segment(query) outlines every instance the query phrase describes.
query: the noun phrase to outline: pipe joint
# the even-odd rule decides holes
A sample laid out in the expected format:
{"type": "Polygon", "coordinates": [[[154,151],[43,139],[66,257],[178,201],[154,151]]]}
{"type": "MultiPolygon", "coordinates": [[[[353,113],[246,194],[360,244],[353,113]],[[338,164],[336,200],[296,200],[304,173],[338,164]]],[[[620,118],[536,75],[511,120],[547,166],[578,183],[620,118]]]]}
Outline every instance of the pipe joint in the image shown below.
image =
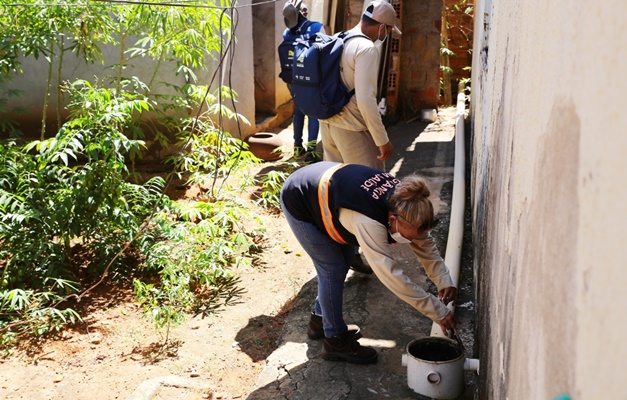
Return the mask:
{"type": "Polygon", "coordinates": [[[464,362],[464,364],[463,369],[467,371],[475,371],[479,376],[480,364],[480,363],[478,359],[474,359],[466,358],[464,362]]]}

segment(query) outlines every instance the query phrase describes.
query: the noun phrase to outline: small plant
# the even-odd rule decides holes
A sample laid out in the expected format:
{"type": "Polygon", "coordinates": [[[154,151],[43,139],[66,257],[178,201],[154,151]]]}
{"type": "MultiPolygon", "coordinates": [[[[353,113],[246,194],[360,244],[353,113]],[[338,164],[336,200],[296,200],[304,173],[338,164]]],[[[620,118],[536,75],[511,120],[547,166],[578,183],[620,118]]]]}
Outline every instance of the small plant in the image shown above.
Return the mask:
{"type": "Polygon", "coordinates": [[[280,212],[280,193],[284,182],[295,170],[302,166],[302,164],[296,161],[280,162],[275,169],[271,170],[262,176],[259,180],[260,189],[255,202],[263,208],[276,212],[280,212]]]}
{"type": "Polygon", "coordinates": [[[57,306],[64,299],[60,293],[65,294],[76,291],[75,282],[50,278],[46,280],[46,284],[52,282],[48,290],[28,290],[22,289],[0,290],[0,340],[0,348],[8,353],[12,343],[19,339],[36,339],[48,334],[57,332],[64,326],[81,320],[79,314],[69,308],[62,309],[57,306]]]}
{"type": "Polygon", "coordinates": [[[79,291],[79,272],[85,275],[97,276],[107,264],[138,231],[142,221],[150,214],[150,208],[162,201],[162,195],[155,193],[154,187],[164,188],[158,179],[148,182],[145,187],[128,183],[125,179],[128,175],[126,158],[139,153],[143,143],[125,137],[123,131],[130,130],[140,112],[150,109],[150,105],[141,98],[125,93],[118,96],[110,90],[94,86],[84,81],[78,81],[69,87],[72,120],[66,123],[55,137],[18,146],[15,140],[0,145],[0,253],[2,278],[1,287],[5,300],[0,306],[0,340],[6,344],[16,337],[15,332],[44,334],[53,330],[44,328],[49,325],[57,329],[63,324],[75,322],[75,313],[70,309],[57,308],[63,299],[79,291]],[[92,259],[84,269],[76,269],[73,250],[74,245],[80,245],[90,252],[92,259]]]}
{"type": "MultiPolygon", "coordinates": [[[[471,91],[472,87],[470,86],[471,80],[470,78],[464,78],[459,81],[464,85],[464,89],[465,101],[468,105],[469,104],[471,100],[471,91]]],[[[472,67],[465,67],[464,70],[470,71],[472,67]]]]}
{"type": "Polygon", "coordinates": [[[231,266],[250,265],[251,256],[258,246],[256,241],[261,231],[257,229],[247,230],[242,221],[250,218],[250,212],[234,199],[226,199],[213,202],[173,202],[154,219],[154,226],[141,241],[142,250],[146,255],[146,270],[158,272],[160,279],[160,283],[145,283],[138,279],[133,282],[139,303],[143,305],[146,315],[151,317],[157,328],[166,328],[166,341],[170,330],[184,319],[186,313],[208,313],[223,305],[228,304],[244,291],[239,286],[239,280],[231,270],[231,266]]]}
{"type": "MultiPolygon", "coordinates": [[[[186,89],[188,104],[195,107],[206,105],[208,108],[201,118],[191,117],[171,118],[170,122],[177,138],[177,145],[181,151],[166,158],[165,163],[174,165],[174,172],[179,178],[185,176],[189,185],[201,185],[210,181],[212,195],[217,195],[221,188],[216,186],[218,181],[223,182],[232,172],[237,171],[246,165],[257,162],[256,158],[248,151],[245,143],[234,138],[227,132],[215,125],[208,116],[217,113],[223,114],[228,118],[240,118],[243,123],[249,123],[246,119],[233,113],[224,107],[217,106],[217,97],[206,92],[206,87],[188,85],[186,89]]],[[[221,88],[222,101],[230,98],[234,93],[225,88],[221,88]]]]}

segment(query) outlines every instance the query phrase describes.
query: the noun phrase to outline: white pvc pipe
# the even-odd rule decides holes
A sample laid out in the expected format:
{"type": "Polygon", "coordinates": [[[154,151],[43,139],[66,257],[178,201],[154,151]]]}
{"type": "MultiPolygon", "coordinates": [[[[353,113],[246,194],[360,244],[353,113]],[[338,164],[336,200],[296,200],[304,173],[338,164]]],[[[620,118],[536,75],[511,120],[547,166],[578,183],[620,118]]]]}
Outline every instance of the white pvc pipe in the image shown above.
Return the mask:
{"type": "MultiPolygon", "coordinates": [[[[463,237],[464,223],[465,197],[465,148],[464,129],[465,107],[465,86],[461,81],[458,86],[455,127],[455,154],[453,187],[450,222],[448,235],[447,246],[444,261],[448,268],[453,282],[453,285],[459,289],[459,281],[461,257],[461,250],[463,237]]],[[[445,337],[439,325],[434,322],[432,326],[430,336],[445,337]]],[[[447,307],[454,312],[454,306],[450,303],[447,307]]]]}
{"type": "Polygon", "coordinates": [[[464,364],[463,369],[467,371],[475,371],[478,375],[479,373],[480,363],[478,359],[472,359],[466,358],[464,362],[464,364]]]}

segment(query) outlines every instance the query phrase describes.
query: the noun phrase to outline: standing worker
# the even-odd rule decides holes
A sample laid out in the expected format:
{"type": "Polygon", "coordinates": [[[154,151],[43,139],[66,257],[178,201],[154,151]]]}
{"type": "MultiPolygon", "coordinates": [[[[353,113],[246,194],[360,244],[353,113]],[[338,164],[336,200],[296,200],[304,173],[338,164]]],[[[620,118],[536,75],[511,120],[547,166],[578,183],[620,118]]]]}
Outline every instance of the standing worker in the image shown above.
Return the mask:
{"type": "MultiPolygon", "coordinates": [[[[339,114],[322,121],[320,126],[324,160],[328,161],[359,164],[385,171],[384,161],[390,158],[394,150],[383,124],[376,97],[381,48],[383,43],[392,31],[400,35],[401,31],[396,27],[396,13],[391,4],[384,0],[370,2],[362,15],[360,23],[351,30],[366,36],[358,36],[345,43],[340,63],[342,81],[348,90],[355,89],[355,94],[339,114]]],[[[372,274],[372,269],[362,259],[358,248],[351,268],[359,273],[372,274]]]]}
{"type": "Polygon", "coordinates": [[[324,152],[324,160],[329,161],[360,164],[384,170],[384,161],[392,157],[393,149],[383,124],[376,98],[380,53],[380,47],[392,31],[400,35],[401,31],[396,26],[396,13],[391,4],[384,0],[377,0],[369,3],[364,12],[358,25],[351,30],[362,34],[368,37],[356,37],[345,43],[341,59],[341,78],[348,90],[355,89],[355,94],[340,113],[320,123],[321,138],[324,152]]]}
{"type": "Polygon", "coordinates": [[[308,334],[317,327],[325,335],[321,356],[328,360],[342,360],[353,363],[364,364],[377,362],[378,355],[374,349],[359,345],[359,327],[348,328],[343,318],[343,291],[346,274],[355,254],[355,246],[359,245],[376,275],[390,291],[438,324],[445,334],[455,327],[454,314],[445,306],[450,302],[456,302],[457,290],[429,232],[435,224],[433,207],[428,197],[430,193],[425,181],[414,175],[399,179],[386,172],[357,164],[343,164],[324,161],[301,168],[287,178],[281,192],[281,206],[290,227],[300,244],[311,258],[317,272],[318,292],[309,324],[308,334]],[[421,262],[430,280],[434,282],[438,290],[438,298],[427,292],[405,275],[400,265],[393,259],[392,243],[407,243],[421,262]]]}
{"type": "MultiPolygon", "coordinates": [[[[308,11],[308,7],[299,0],[288,0],[283,9],[284,22],[287,27],[283,34],[284,41],[292,41],[296,38],[301,38],[307,40],[313,35],[318,32],[324,33],[324,29],[322,23],[307,19],[308,11]]],[[[298,157],[305,154],[305,162],[310,163],[320,160],[315,151],[319,130],[319,121],[315,118],[308,117],[308,137],[307,142],[303,145],[303,134],[305,114],[299,108],[294,97],[292,97],[294,102],[293,128],[294,134],[294,156],[298,157]]],[[[291,83],[288,83],[288,87],[291,93],[291,83]]]]}

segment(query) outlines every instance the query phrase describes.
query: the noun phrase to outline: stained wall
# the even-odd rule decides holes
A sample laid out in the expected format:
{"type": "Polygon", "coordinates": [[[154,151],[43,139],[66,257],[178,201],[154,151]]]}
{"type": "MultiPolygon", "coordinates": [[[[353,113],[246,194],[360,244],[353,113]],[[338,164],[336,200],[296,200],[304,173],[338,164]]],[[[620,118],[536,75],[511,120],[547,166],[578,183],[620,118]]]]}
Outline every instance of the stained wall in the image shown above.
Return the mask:
{"type": "Polygon", "coordinates": [[[627,179],[627,118],[623,102],[627,85],[621,77],[627,66],[627,53],[621,50],[627,42],[623,16],[627,10],[627,3],[615,0],[600,3],[532,0],[520,2],[477,0],[472,77],[472,178],[473,236],[477,289],[477,350],[481,362],[480,399],[553,399],[564,393],[575,399],[627,399],[625,321],[623,309],[627,303],[625,258],[623,252],[627,241],[627,191],[623,184],[627,179]]]}

